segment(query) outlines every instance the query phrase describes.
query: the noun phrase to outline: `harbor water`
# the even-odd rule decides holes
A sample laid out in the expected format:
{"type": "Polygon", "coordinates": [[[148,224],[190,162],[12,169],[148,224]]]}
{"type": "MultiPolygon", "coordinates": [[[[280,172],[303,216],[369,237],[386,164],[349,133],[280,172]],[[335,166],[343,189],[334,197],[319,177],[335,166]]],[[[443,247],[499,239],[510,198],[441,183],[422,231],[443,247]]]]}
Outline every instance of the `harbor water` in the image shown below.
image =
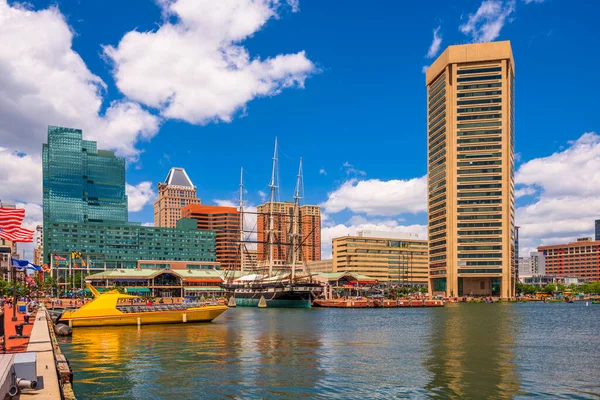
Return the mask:
{"type": "Polygon", "coordinates": [[[70,361],[75,376],[74,389],[78,399],[271,399],[328,398],[353,399],[425,398],[498,399],[527,398],[600,398],[600,305],[573,304],[513,303],[483,304],[448,304],[445,308],[415,309],[274,309],[242,308],[230,309],[212,323],[75,329],[72,338],[64,338],[60,348],[70,361]]]}

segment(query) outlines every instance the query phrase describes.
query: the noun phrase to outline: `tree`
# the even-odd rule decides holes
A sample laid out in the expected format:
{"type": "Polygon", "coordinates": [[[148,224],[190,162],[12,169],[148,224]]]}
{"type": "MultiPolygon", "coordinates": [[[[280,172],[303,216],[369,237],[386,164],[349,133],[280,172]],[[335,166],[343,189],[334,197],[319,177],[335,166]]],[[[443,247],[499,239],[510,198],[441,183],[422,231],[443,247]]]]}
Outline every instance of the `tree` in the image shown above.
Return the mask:
{"type": "Polygon", "coordinates": [[[52,276],[48,275],[45,279],[43,283],[43,287],[45,292],[50,291],[54,294],[57,293],[58,289],[58,282],[52,276]]]}
{"type": "Polygon", "coordinates": [[[428,290],[428,288],[426,287],[421,287],[420,289],[420,293],[423,294],[427,294],[428,290]]]}
{"type": "Polygon", "coordinates": [[[515,290],[517,294],[523,294],[524,292],[524,286],[521,282],[517,281],[515,284],[515,290]]]}
{"type": "Polygon", "coordinates": [[[557,288],[555,284],[553,283],[549,283],[542,288],[542,292],[552,295],[557,291],[557,288]]]}
{"type": "Polygon", "coordinates": [[[557,291],[563,293],[561,292],[565,292],[566,288],[567,287],[563,284],[559,283],[560,284],[556,285],[557,287],[557,291]]]}

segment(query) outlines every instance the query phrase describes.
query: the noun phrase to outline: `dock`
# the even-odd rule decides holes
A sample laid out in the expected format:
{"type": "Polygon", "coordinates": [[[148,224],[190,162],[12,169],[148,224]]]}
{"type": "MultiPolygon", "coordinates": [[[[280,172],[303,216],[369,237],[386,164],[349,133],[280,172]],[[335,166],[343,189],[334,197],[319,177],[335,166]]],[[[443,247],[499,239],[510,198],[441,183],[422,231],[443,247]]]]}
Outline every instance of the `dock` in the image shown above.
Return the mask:
{"type": "Polygon", "coordinates": [[[441,300],[429,299],[380,299],[358,298],[340,298],[338,299],[319,299],[313,301],[313,307],[340,308],[412,308],[435,307],[443,307],[445,303],[441,300]]]}
{"type": "Polygon", "coordinates": [[[24,324],[24,314],[16,312],[17,321],[12,321],[13,309],[5,305],[4,310],[4,322],[6,342],[6,349],[4,356],[15,356],[22,353],[35,354],[35,373],[41,387],[36,390],[29,389],[23,390],[18,394],[16,398],[43,400],[76,400],[72,389],[72,375],[69,367],[60,351],[55,335],[52,321],[45,308],[38,310],[35,316],[30,317],[30,324],[24,324]],[[17,327],[17,325],[23,324],[22,338],[9,338],[17,334],[17,327]]]}

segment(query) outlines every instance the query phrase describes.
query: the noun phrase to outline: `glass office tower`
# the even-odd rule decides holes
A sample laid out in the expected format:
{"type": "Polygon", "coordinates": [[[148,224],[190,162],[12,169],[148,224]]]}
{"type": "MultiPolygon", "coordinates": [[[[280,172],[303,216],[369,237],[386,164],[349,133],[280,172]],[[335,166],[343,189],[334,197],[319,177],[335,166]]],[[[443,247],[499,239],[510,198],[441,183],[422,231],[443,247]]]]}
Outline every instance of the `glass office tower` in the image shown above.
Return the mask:
{"type": "Polygon", "coordinates": [[[95,142],[82,140],[82,130],[50,126],[48,130],[48,143],[43,145],[43,199],[44,221],[63,222],[128,222],[127,197],[125,193],[125,160],[115,156],[112,151],[98,150],[95,142]]]}
{"type": "Polygon", "coordinates": [[[82,130],[52,126],[48,127],[48,143],[43,145],[43,194],[44,246],[43,263],[50,263],[50,255],[68,259],[54,264],[64,266],[70,261],[70,266],[88,264],[94,269],[115,268],[134,268],[139,260],[216,261],[215,233],[211,231],[197,231],[195,221],[178,223],[178,228],[163,228],[142,226],[138,223],[128,222],[128,203],[125,188],[125,160],[116,156],[110,151],[97,149],[96,142],[82,140],[82,130]],[[71,252],[81,252],[81,258],[70,260],[71,252]]]}

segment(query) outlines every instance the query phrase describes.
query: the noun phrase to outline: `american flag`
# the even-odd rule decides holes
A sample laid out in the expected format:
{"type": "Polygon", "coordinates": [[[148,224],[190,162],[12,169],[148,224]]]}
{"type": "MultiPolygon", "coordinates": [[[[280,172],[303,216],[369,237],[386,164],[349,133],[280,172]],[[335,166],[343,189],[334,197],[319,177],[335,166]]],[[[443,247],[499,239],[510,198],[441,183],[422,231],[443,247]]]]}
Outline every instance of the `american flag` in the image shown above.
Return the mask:
{"type": "Polygon", "coordinates": [[[25,209],[7,208],[0,208],[0,229],[1,229],[7,232],[12,232],[20,228],[25,214],[25,209]]]}
{"type": "Polygon", "coordinates": [[[15,230],[8,232],[2,228],[0,228],[0,238],[14,242],[33,242],[34,231],[24,228],[19,227],[15,230]]]}

